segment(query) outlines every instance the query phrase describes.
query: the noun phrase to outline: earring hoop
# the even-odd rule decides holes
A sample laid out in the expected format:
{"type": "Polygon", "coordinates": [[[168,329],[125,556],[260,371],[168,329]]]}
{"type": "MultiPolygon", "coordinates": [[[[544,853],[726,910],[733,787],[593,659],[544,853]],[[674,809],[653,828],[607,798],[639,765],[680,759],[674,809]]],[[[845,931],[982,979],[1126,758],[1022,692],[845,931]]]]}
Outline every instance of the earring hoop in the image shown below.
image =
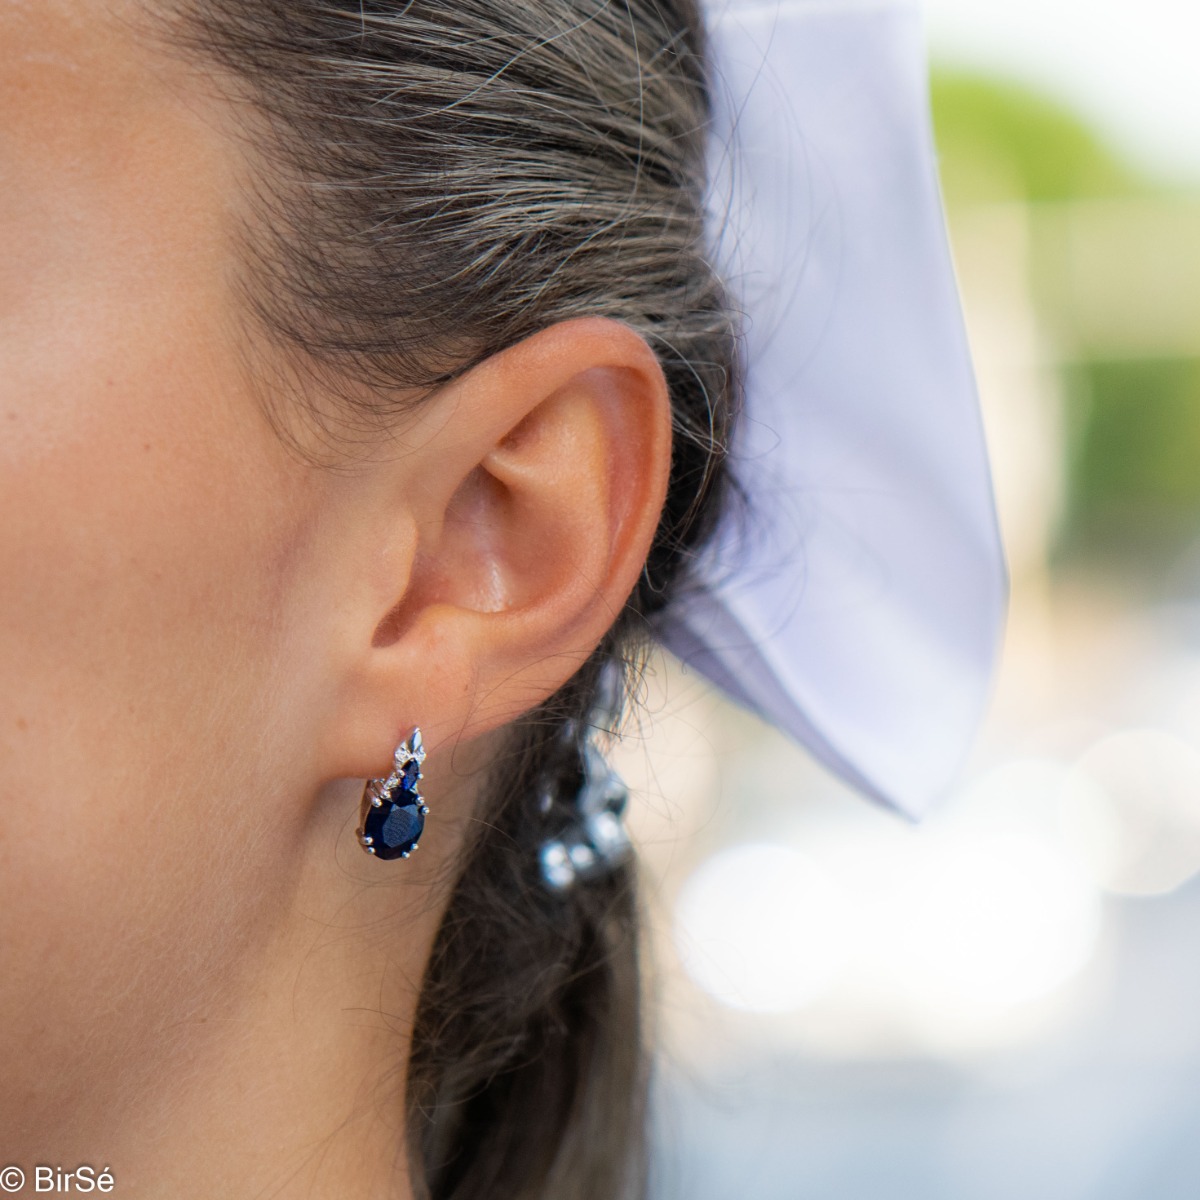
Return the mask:
{"type": "Polygon", "coordinates": [[[414,727],[410,736],[399,744],[394,753],[393,770],[387,777],[369,780],[364,787],[360,827],[357,832],[360,843],[366,852],[381,859],[407,858],[417,849],[429,809],[417,788],[422,775],[421,768],[426,756],[419,727],[414,727]]]}

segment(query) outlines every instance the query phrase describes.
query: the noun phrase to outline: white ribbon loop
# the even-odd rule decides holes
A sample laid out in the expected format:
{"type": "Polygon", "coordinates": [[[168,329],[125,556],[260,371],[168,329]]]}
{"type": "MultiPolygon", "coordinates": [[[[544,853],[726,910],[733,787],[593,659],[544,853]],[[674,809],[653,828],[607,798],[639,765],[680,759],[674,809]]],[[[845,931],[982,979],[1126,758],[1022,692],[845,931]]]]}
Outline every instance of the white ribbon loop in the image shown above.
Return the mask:
{"type": "Polygon", "coordinates": [[[718,113],[712,141],[712,217],[718,263],[747,314],[747,402],[734,443],[734,472],[749,499],[748,511],[727,514],[700,572],[705,587],[670,613],[665,644],[727,692],[805,744],[828,767],[861,791],[915,818],[948,789],[961,766],[985,709],[1008,593],[977,398],[945,232],[928,111],[925,59],[918,10],[907,0],[796,0],[744,6],[717,1],[708,14],[718,113]]]}

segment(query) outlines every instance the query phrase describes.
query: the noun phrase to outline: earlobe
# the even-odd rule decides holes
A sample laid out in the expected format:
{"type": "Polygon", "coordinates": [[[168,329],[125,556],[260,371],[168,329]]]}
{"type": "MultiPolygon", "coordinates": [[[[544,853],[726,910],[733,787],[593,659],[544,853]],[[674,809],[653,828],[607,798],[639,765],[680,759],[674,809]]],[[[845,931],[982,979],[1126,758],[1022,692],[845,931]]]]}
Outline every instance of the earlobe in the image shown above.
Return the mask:
{"type": "Polygon", "coordinates": [[[665,380],[653,352],[634,331],[614,321],[590,319],[562,323],[488,359],[431,402],[446,409],[408,471],[408,487],[399,492],[415,520],[417,546],[412,569],[390,609],[377,614],[354,673],[358,702],[355,723],[368,740],[353,775],[372,774],[375,761],[392,753],[397,725],[420,723],[431,751],[496,729],[544,701],[579,668],[617,617],[636,584],[660,518],[670,464],[670,407],[665,380]]]}

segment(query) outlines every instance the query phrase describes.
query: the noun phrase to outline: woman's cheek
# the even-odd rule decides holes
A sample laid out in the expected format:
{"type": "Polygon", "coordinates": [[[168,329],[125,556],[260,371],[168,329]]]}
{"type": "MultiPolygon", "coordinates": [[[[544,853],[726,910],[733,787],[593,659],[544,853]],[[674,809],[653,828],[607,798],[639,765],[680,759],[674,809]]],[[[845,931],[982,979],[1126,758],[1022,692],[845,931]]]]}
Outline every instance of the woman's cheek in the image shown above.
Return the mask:
{"type": "Polygon", "coordinates": [[[219,185],[223,173],[183,167],[204,160],[205,147],[180,149],[138,175],[118,154],[114,161],[154,197],[118,197],[99,176],[60,203],[30,204],[0,232],[15,247],[0,278],[0,735],[0,1059],[7,1075],[0,1097],[0,1129],[52,1127],[47,1112],[66,1108],[72,1078],[132,1080],[156,1037],[155,1055],[196,1035],[180,1016],[237,981],[229,963],[254,952],[250,931],[270,928],[254,877],[262,856],[288,853],[288,834],[275,798],[296,782],[276,772],[293,751],[273,696],[286,693],[303,634],[288,600],[310,567],[314,476],[285,451],[240,368],[219,197],[212,194],[205,213],[197,190],[219,185]]]}

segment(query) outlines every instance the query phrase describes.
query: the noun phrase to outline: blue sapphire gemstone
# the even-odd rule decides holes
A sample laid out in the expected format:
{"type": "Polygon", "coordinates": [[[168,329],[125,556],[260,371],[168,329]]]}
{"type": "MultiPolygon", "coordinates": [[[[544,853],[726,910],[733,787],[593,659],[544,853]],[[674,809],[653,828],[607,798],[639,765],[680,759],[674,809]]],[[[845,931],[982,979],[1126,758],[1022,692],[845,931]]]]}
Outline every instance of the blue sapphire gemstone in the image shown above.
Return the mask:
{"type": "Polygon", "coordinates": [[[416,847],[424,828],[425,817],[422,811],[423,801],[414,788],[419,770],[414,762],[411,780],[407,766],[399,781],[380,795],[381,804],[368,806],[363,828],[364,836],[371,839],[370,847],[378,858],[389,860],[407,855],[416,847]]]}

